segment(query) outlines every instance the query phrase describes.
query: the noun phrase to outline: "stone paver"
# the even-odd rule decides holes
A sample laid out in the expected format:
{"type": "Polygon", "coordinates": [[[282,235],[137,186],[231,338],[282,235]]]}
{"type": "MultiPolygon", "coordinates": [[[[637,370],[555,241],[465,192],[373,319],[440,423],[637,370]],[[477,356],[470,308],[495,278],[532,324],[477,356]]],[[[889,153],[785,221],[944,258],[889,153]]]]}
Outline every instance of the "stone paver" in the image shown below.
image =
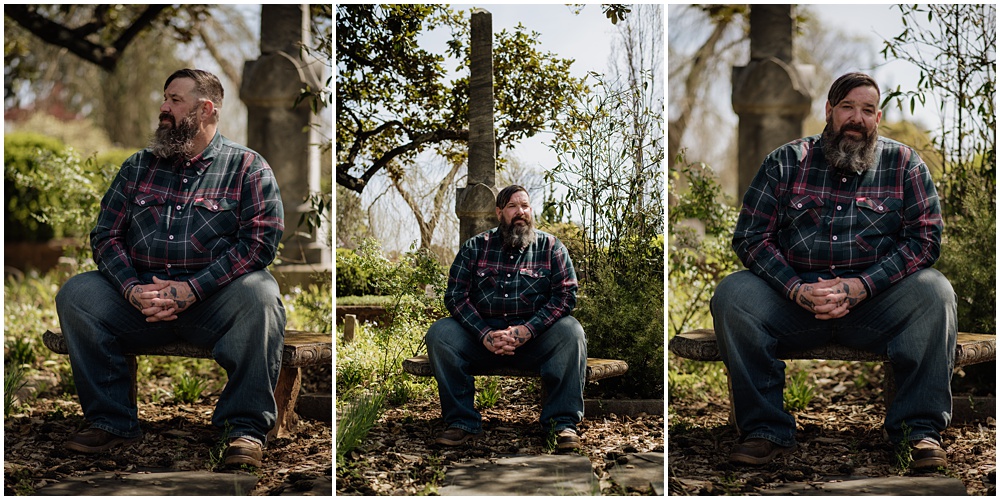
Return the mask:
{"type": "Polygon", "coordinates": [[[848,477],[841,480],[830,480],[822,482],[806,482],[788,483],[772,489],[760,490],[762,495],[810,495],[821,496],[834,495],[838,496],[849,495],[853,496],[872,495],[890,495],[951,496],[964,496],[969,494],[961,480],[942,476],[922,477],[897,477],[862,477],[848,477]]]}
{"type": "Polygon", "coordinates": [[[617,463],[610,471],[611,478],[617,485],[630,489],[663,496],[664,486],[664,453],[638,453],[626,455],[618,459],[617,463]]]}
{"type": "Polygon", "coordinates": [[[440,495],[554,495],[567,496],[599,494],[600,489],[598,479],[593,472],[590,460],[584,456],[573,454],[559,455],[516,456],[492,460],[481,459],[448,465],[442,485],[438,490],[440,495]]]}
{"type": "Polygon", "coordinates": [[[174,495],[195,496],[220,495],[248,495],[259,479],[255,476],[243,473],[213,473],[205,471],[177,471],[173,472],[150,472],[132,473],[110,472],[70,478],[40,488],[35,494],[43,496],[149,496],[174,495]]]}

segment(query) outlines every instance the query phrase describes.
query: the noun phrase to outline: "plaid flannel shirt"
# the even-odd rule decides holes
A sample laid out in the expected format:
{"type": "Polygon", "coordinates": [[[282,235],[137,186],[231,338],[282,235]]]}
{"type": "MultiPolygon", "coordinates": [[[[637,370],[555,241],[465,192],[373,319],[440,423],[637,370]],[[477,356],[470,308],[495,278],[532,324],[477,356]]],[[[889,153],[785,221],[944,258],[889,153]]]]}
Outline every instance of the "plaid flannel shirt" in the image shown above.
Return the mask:
{"type": "Polygon", "coordinates": [[[499,231],[495,228],[470,238],[463,244],[450,269],[447,289],[444,296],[445,305],[454,318],[468,331],[477,335],[480,340],[492,329],[484,319],[502,319],[509,325],[525,325],[534,337],[541,334],[559,319],[569,314],[575,306],[578,285],[573,264],[565,246],[553,235],[536,230],[536,241],[518,252],[504,249],[499,231]]]}
{"type": "Polygon", "coordinates": [[[174,162],[156,157],[147,149],[138,152],[124,162],[101,203],[101,209],[96,226],[91,233],[91,247],[100,271],[125,294],[131,285],[146,282],[154,275],[164,279],[188,282],[199,300],[203,300],[241,275],[265,268],[274,258],[283,230],[283,208],[278,187],[269,165],[259,154],[216,133],[209,145],[201,154],[189,160],[174,162]]]}
{"type": "Polygon", "coordinates": [[[912,273],[932,265],[938,259],[943,226],[938,196],[927,167],[912,148],[886,138],[877,138],[875,166],[860,175],[839,173],[829,166],[824,156],[822,136],[816,135],[786,144],[768,155],[746,193],[733,238],[733,248],[746,267],[767,281],[775,289],[789,296],[796,284],[835,277],[860,278],[870,298],[912,273]]]}

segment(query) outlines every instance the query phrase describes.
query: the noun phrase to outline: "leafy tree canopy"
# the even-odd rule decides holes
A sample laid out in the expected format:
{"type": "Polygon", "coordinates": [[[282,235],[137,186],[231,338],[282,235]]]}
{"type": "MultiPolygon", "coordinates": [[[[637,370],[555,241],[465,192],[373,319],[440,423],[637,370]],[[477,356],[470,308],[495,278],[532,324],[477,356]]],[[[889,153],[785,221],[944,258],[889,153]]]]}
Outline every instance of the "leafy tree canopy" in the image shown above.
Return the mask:
{"type": "MultiPolygon", "coordinates": [[[[375,174],[384,169],[397,173],[419,153],[431,150],[454,161],[463,160],[468,137],[469,53],[469,19],[441,5],[338,5],[336,38],[338,71],[336,98],[337,183],[360,194],[375,174]],[[422,34],[438,28],[451,30],[446,55],[459,60],[459,78],[448,81],[444,54],[432,53],[420,47],[418,41],[422,34]]],[[[583,80],[570,75],[571,60],[538,50],[539,36],[520,25],[512,31],[503,30],[493,36],[494,104],[497,157],[519,141],[543,131],[561,127],[558,118],[570,102],[570,96],[587,91],[583,80]]]]}

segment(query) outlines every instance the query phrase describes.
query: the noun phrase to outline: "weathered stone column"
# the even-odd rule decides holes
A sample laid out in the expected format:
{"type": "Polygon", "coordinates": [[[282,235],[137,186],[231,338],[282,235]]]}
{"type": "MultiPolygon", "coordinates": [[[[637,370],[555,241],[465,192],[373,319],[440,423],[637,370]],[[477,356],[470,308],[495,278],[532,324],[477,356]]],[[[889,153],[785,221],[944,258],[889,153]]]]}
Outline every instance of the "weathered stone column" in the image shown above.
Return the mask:
{"type": "Polygon", "coordinates": [[[495,206],[496,194],[493,75],[492,52],[492,14],[484,9],[474,9],[471,16],[471,57],[470,66],[468,180],[467,187],[457,189],[455,209],[460,221],[460,245],[473,236],[496,226],[495,206]]]}
{"type": "Polygon", "coordinates": [[[812,67],[794,64],[792,55],[794,22],[792,5],[751,5],[750,17],[751,58],[747,66],[733,67],[732,84],[732,105],[739,118],[738,147],[738,198],[742,198],[767,154],[783,144],[802,137],[802,124],[810,111],[812,100],[806,81],[813,73],[812,67]]]}
{"type": "Polygon", "coordinates": [[[309,43],[309,10],[307,5],[282,5],[262,5],[261,17],[260,59],[245,62],[240,96],[248,108],[248,125],[247,146],[259,152],[270,164],[280,188],[285,218],[282,257],[284,262],[325,266],[329,265],[330,255],[315,238],[303,235],[297,228],[301,214],[310,208],[305,202],[309,192],[319,190],[319,157],[314,150],[320,139],[309,125],[312,119],[310,107],[306,103],[292,107],[301,90],[309,81],[310,71],[321,71],[320,61],[302,60],[299,43],[309,43]]]}

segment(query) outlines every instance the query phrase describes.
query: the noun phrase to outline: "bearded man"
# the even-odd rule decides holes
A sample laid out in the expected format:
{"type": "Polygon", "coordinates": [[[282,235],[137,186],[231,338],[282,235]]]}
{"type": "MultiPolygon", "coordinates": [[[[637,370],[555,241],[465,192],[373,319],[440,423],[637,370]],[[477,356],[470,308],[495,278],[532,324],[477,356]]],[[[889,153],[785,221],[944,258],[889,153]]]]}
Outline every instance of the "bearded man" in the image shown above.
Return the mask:
{"type": "Polygon", "coordinates": [[[462,445],[482,432],[481,414],[474,407],[475,386],[469,367],[518,367],[539,371],[546,396],[540,418],[543,431],[555,433],[558,450],[577,449],[580,443],[577,427],[583,416],[583,390],[586,372],[586,342],[582,326],[570,314],[576,303],[577,280],[572,262],[565,246],[554,236],[535,229],[529,197],[525,187],[511,185],[497,195],[496,212],[500,226],[472,237],[462,245],[451,267],[444,302],[451,315],[434,323],[426,335],[428,354],[438,385],[442,414],[446,429],[436,437],[435,442],[447,446],[462,445]]]}
{"type": "Polygon", "coordinates": [[[274,259],[284,226],[280,193],[269,165],[259,154],[222,136],[218,131],[219,112],[223,103],[223,88],[217,77],[202,70],[182,69],[166,79],[159,127],[147,148],[131,156],[123,164],[102,201],[97,223],[90,237],[97,270],[76,275],[61,288],[55,299],[83,412],[89,426],[68,439],[65,448],[81,453],[100,453],[141,438],[136,399],[130,397],[131,375],[123,353],[135,347],[152,347],[180,341],[211,348],[215,360],[226,370],[229,378],[216,406],[211,422],[226,433],[225,465],[260,466],[267,432],[275,425],[277,410],[273,395],[281,364],[285,316],[278,285],[265,268],[274,259]]]}
{"type": "Polygon", "coordinates": [[[888,355],[894,369],[898,392],[886,415],[885,430],[892,444],[912,452],[911,468],[946,467],[946,454],[941,447],[941,433],[951,421],[951,379],[956,340],[956,296],[946,277],[930,267],[939,257],[942,221],[938,196],[927,167],[912,148],[878,135],[880,93],[875,80],[861,73],[849,73],[836,80],[829,90],[824,133],[787,143],[767,156],[745,196],[733,238],[733,247],[748,270],[731,274],[719,283],[711,305],[720,352],[731,377],[734,413],[742,438],[729,455],[732,462],[759,466],[795,449],[795,419],[783,409],[784,363],[779,359],[782,352],[818,347],[830,342],[888,355]]]}

